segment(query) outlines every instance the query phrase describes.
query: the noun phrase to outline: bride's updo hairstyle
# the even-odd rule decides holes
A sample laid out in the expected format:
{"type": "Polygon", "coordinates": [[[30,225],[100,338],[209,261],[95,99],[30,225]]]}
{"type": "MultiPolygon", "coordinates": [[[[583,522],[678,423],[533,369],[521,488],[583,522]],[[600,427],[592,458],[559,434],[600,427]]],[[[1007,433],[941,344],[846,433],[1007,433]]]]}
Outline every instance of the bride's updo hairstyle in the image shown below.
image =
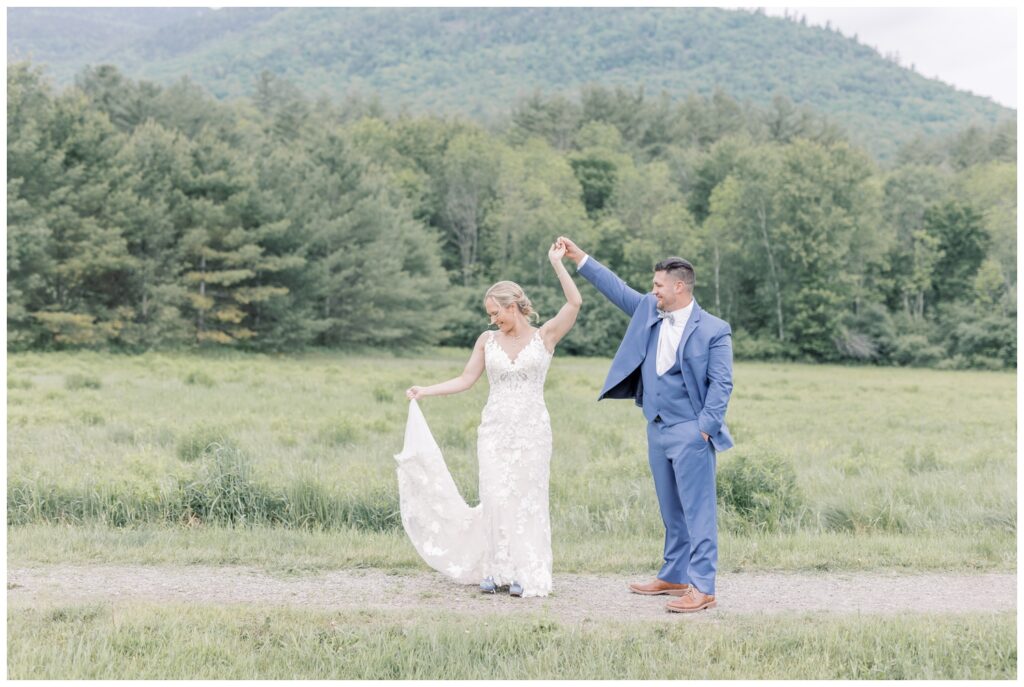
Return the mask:
{"type": "Polygon", "coordinates": [[[510,281],[500,281],[491,286],[485,294],[484,301],[492,297],[501,309],[511,304],[516,304],[520,312],[531,322],[539,321],[539,314],[534,310],[530,300],[519,285],[510,281]]]}

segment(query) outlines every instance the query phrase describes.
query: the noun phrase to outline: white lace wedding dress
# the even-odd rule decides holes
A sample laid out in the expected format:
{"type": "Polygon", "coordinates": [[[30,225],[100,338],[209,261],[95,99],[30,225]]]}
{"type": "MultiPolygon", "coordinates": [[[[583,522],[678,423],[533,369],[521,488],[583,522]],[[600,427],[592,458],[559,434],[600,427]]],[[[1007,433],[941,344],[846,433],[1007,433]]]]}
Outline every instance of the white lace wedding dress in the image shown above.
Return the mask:
{"type": "Polygon", "coordinates": [[[411,401],[403,451],[396,456],[402,523],[413,545],[429,565],[457,581],[475,585],[490,575],[499,586],[517,582],[523,586],[523,596],[546,596],[552,589],[549,502],[549,467],[552,444],[550,422],[543,395],[543,386],[552,355],[547,351],[538,330],[513,361],[497,343],[492,332],[485,344],[485,364],[490,390],[478,432],[478,447],[480,504],[470,508],[458,492],[416,401],[411,401]]]}

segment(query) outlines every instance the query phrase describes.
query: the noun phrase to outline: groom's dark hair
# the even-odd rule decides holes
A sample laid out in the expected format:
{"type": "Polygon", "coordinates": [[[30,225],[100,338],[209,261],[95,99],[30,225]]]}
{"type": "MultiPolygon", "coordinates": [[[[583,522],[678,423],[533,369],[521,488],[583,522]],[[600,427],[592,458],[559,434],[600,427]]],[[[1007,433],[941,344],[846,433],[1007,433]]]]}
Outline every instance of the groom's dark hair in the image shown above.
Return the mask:
{"type": "Polygon", "coordinates": [[[669,257],[657,263],[654,267],[654,272],[664,271],[686,284],[691,292],[695,285],[695,270],[690,262],[680,257],[669,257]]]}

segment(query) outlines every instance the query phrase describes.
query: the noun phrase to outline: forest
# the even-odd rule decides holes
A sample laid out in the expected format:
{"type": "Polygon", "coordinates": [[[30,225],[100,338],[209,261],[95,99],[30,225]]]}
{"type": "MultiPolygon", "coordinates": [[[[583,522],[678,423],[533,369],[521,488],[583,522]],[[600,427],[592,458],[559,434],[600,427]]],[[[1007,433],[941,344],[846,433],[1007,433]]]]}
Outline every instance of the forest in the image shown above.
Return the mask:
{"type": "MultiPolygon", "coordinates": [[[[504,278],[520,282],[545,318],[554,314],[561,296],[544,252],[555,236],[564,233],[638,289],[648,289],[655,261],[676,254],[695,263],[699,304],[732,324],[737,358],[995,369],[1016,365],[1016,122],[971,126],[945,136],[919,137],[883,161],[857,145],[833,117],[778,96],[762,107],[718,91],[672,100],[648,95],[642,86],[592,84],[558,95],[534,91],[486,125],[461,115],[395,112],[374,96],[312,97],[289,80],[263,70],[248,96],[219,101],[187,77],[168,85],[132,79],[111,65],[85,68],[70,87],[57,89],[38,65],[20,61],[8,67],[7,305],[9,350],[96,349],[127,352],[192,347],[294,352],[305,348],[410,350],[433,345],[467,346],[488,323],[481,300],[487,285],[504,278]]],[[[583,313],[561,350],[575,355],[611,355],[625,326],[625,317],[585,284],[583,313]]]]}

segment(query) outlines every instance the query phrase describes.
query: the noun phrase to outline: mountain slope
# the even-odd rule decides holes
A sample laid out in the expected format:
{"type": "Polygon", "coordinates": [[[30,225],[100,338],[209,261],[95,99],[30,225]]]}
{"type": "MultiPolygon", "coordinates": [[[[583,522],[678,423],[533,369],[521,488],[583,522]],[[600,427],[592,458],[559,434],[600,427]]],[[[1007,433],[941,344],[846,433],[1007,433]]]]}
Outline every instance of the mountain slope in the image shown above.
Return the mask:
{"type": "MultiPolygon", "coordinates": [[[[778,93],[829,115],[847,129],[854,140],[884,158],[918,135],[931,136],[1015,116],[1015,111],[922,76],[879,56],[876,51],[836,32],[754,12],[701,8],[614,9],[309,8],[280,10],[266,9],[194,10],[169,18],[151,31],[126,31],[122,42],[105,42],[105,49],[47,53],[54,76],[66,83],[79,68],[102,61],[118,65],[133,77],[168,82],[186,74],[221,98],[249,94],[263,69],[289,78],[310,94],[379,93],[384,105],[489,118],[507,110],[517,98],[536,89],[573,95],[586,83],[644,87],[651,96],[665,91],[674,99],[719,88],[736,98],[763,105],[778,93]]],[[[33,42],[25,36],[23,15],[34,10],[9,10],[9,44],[22,51],[33,42]]],[[[62,16],[87,10],[64,9],[62,16]]]]}

